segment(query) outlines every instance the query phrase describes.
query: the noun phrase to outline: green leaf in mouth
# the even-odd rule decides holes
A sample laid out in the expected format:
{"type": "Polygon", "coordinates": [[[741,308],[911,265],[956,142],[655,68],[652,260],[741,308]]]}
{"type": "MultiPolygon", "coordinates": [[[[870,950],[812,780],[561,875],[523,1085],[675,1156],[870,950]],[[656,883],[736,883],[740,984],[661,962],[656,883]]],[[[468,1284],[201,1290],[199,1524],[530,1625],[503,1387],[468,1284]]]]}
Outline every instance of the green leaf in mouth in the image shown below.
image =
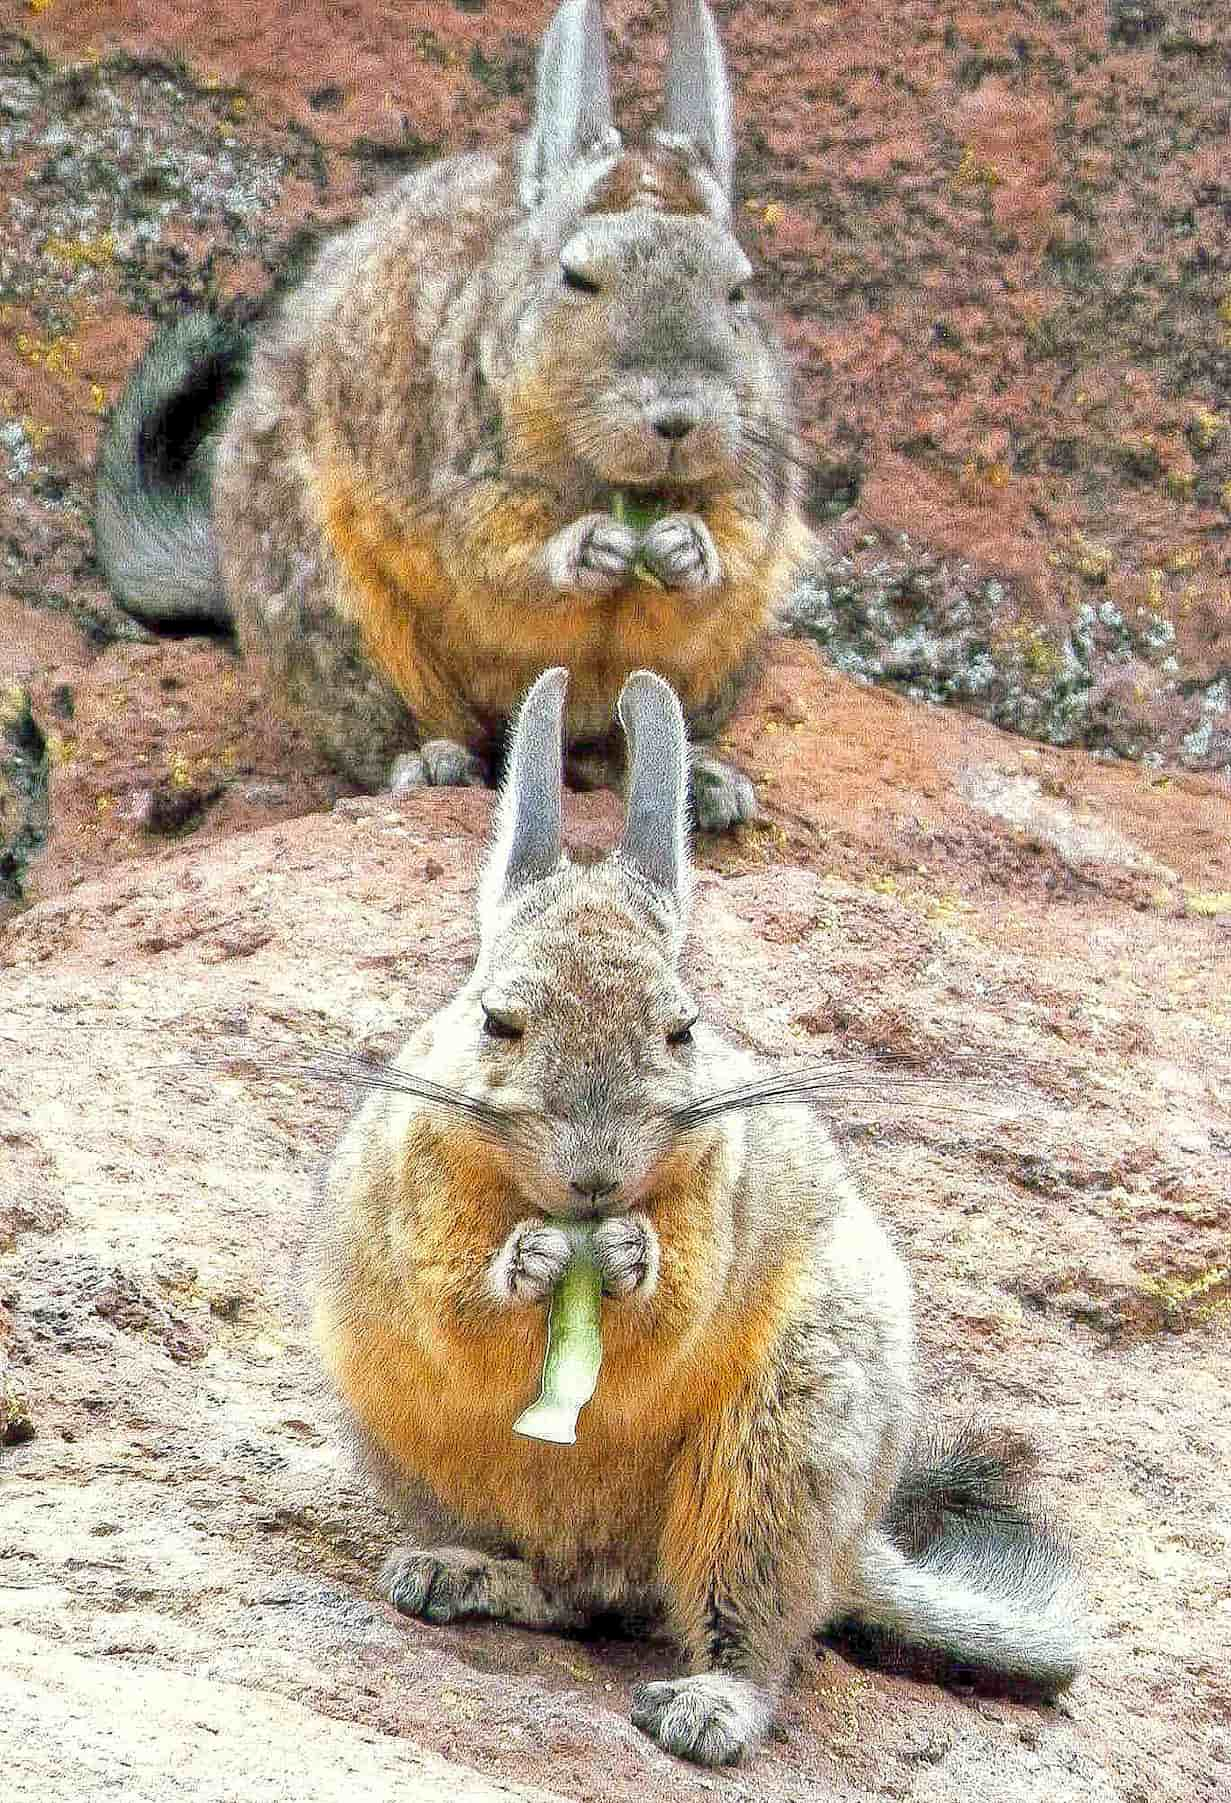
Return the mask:
{"type": "MultiPolygon", "coordinates": [[[[628,525],[641,535],[672,510],[670,501],[657,494],[614,489],[611,498],[611,513],[618,523],[628,525]]],[[[666,584],[639,560],[633,565],[633,574],[641,581],[662,589],[666,584]]]]}

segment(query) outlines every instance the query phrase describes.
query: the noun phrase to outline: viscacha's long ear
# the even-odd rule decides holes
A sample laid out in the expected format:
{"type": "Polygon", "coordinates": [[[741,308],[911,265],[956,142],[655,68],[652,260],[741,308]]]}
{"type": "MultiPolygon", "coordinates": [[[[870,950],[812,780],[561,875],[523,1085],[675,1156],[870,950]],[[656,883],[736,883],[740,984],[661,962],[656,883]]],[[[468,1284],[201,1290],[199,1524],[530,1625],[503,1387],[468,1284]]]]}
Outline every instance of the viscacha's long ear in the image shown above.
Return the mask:
{"type": "Polygon", "coordinates": [[[497,837],[485,870],[480,897],[481,920],[485,922],[497,907],[526,885],[549,876],[559,865],[562,851],[562,739],[564,703],[569,673],[562,667],[545,671],[527,691],[512,732],[506,775],[499,806],[497,837]]]}
{"type": "Polygon", "coordinates": [[[662,124],[665,131],[691,139],[708,163],[725,196],[730,200],[735,157],[731,94],[723,54],[714,19],[705,0],[672,0],[668,57],[665,76],[662,124]]]}
{"type": "Polygon", "coordinates": [[[641,669],[628,676],[619,698],[618,713],[628,744],[628,769],[625,829],[618,857],[672,900],[682,917],[686,911],[691,884],[691,869],[688,854],[688,811],[690,764],[683,712],[673,687],[656,674],[641,669]]]}
{"type": "Polygon", "coordinates": [[[543,38],[538,61],[535,110],[522,169],[522,198],[530,205],[580,158],[608,140],[616,141],[605,33],[599,0],[563,0],[543,38]]]}

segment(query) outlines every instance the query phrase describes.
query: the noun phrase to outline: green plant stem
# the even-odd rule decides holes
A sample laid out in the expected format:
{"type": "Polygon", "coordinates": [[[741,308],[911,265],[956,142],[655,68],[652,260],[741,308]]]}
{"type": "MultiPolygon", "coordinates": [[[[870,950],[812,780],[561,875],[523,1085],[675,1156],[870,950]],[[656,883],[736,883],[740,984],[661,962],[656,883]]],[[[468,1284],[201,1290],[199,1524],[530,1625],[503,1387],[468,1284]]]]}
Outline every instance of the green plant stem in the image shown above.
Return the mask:
{"type": "Polygon", "coordinates": [[[593,1228],[582,1222],[563,1226],[572,1248],[572,1255],[556,1286],[549,1309],[541,1394],[514,1422],[514,1432],[561,1445],[575,1443],[578,1414],[594,1393],[602,1358],[601,1333],[602,1280],[593,1245],[593,1228]]]}

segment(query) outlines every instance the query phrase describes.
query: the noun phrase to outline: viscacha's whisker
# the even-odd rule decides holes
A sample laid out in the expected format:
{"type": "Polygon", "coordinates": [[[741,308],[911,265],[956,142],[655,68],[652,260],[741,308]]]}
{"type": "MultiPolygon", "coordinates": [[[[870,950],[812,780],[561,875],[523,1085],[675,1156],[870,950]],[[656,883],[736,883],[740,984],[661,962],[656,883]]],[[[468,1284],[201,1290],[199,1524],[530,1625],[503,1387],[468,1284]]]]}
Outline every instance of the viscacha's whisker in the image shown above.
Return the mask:
{"type": "Polygon", "coordinates": [[[258,1055],[242,1054],[192,1060],[189,1065],[176,1067],[265,1080],[308,1080],[357,1086],[410,1096],[446,1113],[464,1118],[480,1138],[505,1147],[525,1142],[521,1119],[516,1111],[361,1054],[325,1050],[312,1059],[279,1063],[258,1055]]]}
{"type": "MultiPolygon", "coordinates": [[[[675,1131],[684,1131],[725,1114],[769,1106],[811,1103],[821,1106],[839,1126],[884,1113],[894,1120],[903,1113],[916,1118],[940,1115],[946,1122],[989,1121],[1005,1107],[1002,1099],[975,1080],[963,1079],[960,1094],[943,1086],[942,1079],[905,1072],[870,1069],[866,1064],[828,1063],[819,1066],[782,1071],[698,1098],[673,1112],[671,1119],[675,1131]]],[[[1023,1110],[1015,1106],[1013,1114],[1020,1116],[1023,1110]]]]}

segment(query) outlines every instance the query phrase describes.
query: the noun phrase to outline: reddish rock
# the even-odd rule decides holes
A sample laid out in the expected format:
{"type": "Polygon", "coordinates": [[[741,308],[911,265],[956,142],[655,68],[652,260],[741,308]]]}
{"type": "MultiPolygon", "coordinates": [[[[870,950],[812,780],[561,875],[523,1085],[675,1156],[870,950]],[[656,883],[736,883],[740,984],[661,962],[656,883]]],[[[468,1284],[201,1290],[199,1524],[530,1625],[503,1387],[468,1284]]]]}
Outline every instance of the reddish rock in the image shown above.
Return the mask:
{"type": "MultiPolygon", "coordinates": [[[[736,0],[719,10],[738,93],[744,226],[798,355],[805,442],[830,551],[801,590],[791,617],[841,667],[1042,738],[1223,771],[1231,766],[1231,425],[1225,401],[1231,364],[1224,184],[1228,102],[1218,49],[1216,0],[1182,9],[974,5],[947,15],[917,0],[857,0],[838,9],[736,0]],[[897,612],[902,585],[914,586],[912,633],[904,644],[897,612]],[[1103,704],[1131,662],[1134,707],[1103,704]],[[947,599],[937,606],[914,579],[938,569],[947,599]]],[[[126,626],[91,580],[87,475],[100,417],[156,319],[201,302],[252,312],[275,279],[301,269],[314,235],[352,215],[367,194],[427,156],[498,138],[523,119],[535,41],[548,7],[366,4],[253,20],[224,0],[202,6],[85,0],[29,10],[23,38],[7,38],[0,120],[10,151],[0,190],[11,203],[0,241],[12,268],[0,356],[0,481],[10,484],[10,590],[82,620],[93,644],[126,626]]],[[[660,8],[609,5],[618,86],[629,117],[649,116],[662,49],[660,8]]]]}

